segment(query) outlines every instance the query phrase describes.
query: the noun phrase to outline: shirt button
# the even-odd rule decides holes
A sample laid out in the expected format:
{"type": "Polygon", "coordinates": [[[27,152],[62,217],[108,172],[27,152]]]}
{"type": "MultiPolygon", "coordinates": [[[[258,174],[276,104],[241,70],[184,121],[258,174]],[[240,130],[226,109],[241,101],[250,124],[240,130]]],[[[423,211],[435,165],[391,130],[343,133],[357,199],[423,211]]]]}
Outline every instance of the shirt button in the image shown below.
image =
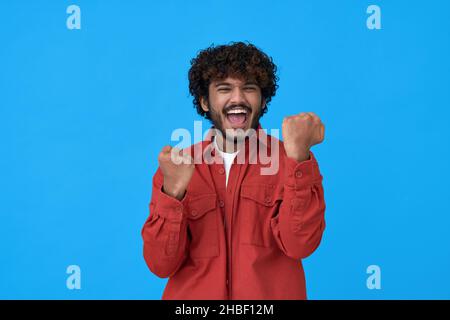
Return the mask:
{"type": "Polygon", "coordinates": [[[220,173],[218,174],[224,174],[225,172],[226,171],[222,168],[220,168],[218,172],[220,173]]]}
{"type": "Polygon", "coordinates": [[[196,216],[197,215],[197,211],[196,210],[192,210],[191,213],[192,216],[196,216]]]}
{"type": "Polygon", "coordinates": [[[267,196],[266,198],[265,196],[265,201],[266,203],[270,203],[271,199],[271,197],[267,196]]]}
{"type": "Polygon", "coordinates": [[[225,204],[223,200],[219,200],[219,205],[220,207],[224,207],[225,204]]]}
{"type": "Polygon", "coordinates": [[[295,176],[298,178],[302,177],[302,172],[299,170],[295,172],[295,176]]]}

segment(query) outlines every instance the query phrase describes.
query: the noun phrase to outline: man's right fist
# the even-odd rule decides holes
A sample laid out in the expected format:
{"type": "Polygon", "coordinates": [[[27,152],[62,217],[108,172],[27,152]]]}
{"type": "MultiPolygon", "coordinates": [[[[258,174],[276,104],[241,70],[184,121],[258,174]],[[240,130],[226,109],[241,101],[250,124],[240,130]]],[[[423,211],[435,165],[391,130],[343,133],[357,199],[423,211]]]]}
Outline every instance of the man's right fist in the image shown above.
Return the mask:
{"type": "Polygon", "coordinates": [[[183,154],[181,149],[173,148],[170,146],[164,146],[158,157],[158,160],[160,168],[164,177],[163,192],[179,200],[183,198],[194,171],[195,167],[192,157],[187,154],[183,154]]]}

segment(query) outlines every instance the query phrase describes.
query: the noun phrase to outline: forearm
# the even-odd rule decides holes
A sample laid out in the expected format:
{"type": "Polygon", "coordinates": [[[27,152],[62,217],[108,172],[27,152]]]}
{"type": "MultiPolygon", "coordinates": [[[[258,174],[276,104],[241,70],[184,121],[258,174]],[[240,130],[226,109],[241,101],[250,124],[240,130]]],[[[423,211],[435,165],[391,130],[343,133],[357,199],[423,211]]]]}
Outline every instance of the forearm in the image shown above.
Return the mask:
{"type": "Polygon", "coordinates": [[[287,255],[296,259],[301,259],[307,257],[317,248],[320,243],[325,226],[324,214],[325,210],[325,205],[323,188],[322,183],[322,177],[319,172],[318,165],[312,153],[311,152],[309,159],[300,162],[292,159],[286,159],[285,164],[285,181],[283,201],[280,207],[278,215],[272,219],[272,231],[281,250],[287,255]]]}
{"type": "Polygon", "coordinates": [[[149,206],[150,214],[142,230],[142,235],[144,243],[144,257],[147,264],[151,271],[160,277],[164,278],[172,275],[178,268],[187,256],[189,241],[187,234],[187,221],[185,213],[185,208],[183,198],[181,201],[163,192],[161,180],[160,182],[157,176],[154,180],[152,199],[149,206]]]}

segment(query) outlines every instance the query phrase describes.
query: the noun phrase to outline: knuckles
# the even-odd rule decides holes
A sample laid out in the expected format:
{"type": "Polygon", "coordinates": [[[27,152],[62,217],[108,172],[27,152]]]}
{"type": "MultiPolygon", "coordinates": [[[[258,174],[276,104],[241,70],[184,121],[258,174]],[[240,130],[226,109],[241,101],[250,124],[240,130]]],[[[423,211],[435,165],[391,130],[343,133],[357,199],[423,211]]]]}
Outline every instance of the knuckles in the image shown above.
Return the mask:
{"type": "Polygon", "coordinates": [[[309,114],[305,113],[306,114],[295,115],[297,116],[288,117],[284,118],[283,121],[282,126],[285,127],[296,127],[306,125],[319,125],[321,124],[321,120],[317,117],[315,117],[309,114]]]}
{"type": "Polygon", "coordinates": [[[324,140],[325,136],[325,127],[318,116],[311,112],[302,112],[300,114],[283,118],[282,128],[283,132],[283,136],[285,140],[298,138],[302,137],[304,138],[308,136],[310,137],[312,145],[320,143],[324,140]]]}

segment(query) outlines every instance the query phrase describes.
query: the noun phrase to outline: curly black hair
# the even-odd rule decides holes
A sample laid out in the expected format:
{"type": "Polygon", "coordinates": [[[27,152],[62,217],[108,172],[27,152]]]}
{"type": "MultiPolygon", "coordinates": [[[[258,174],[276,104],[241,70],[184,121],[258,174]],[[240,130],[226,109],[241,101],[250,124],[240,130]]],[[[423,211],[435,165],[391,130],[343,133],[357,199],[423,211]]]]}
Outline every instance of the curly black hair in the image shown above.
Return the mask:
{"type": "Polygon", "coordinates": [[[229,76],[237,77],[242,79],[255,81],[261,90],[262,98],[266,101],[265,105],[261,111],[261,116],[267,112],[267,106],[272,98],[276,94],[278,77],[276,74],[277,70],[277,66],[273,63],[273,59],[252,44],[241,42],[232,42],[227,45],[211,46],[199,52],[196,58],[191,59],[191,67],[188,74],[190,94],[194,97],[193,101],[194,107],[201,116],[209,119],[209,114],[202,109],[200,102],[201,97],[208,99],[209,86],[212,81],[224,79],[229,76]]]}

